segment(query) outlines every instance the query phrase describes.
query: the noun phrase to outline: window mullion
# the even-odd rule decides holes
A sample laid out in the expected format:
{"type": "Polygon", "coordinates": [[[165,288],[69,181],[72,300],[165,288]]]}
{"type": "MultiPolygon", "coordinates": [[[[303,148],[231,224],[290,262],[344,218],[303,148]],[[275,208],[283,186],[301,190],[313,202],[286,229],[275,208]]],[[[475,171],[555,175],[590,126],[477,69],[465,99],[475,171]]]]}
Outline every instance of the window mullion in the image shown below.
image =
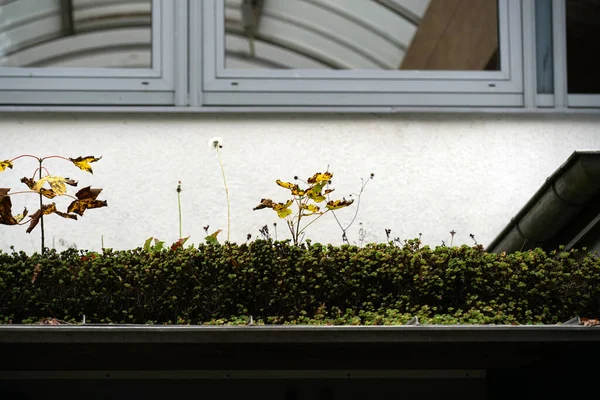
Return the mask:
{"type": "Polygon", "coordinates": [[[189,1],[189,22],[188,26],[189,32],[189,53],[188,57],[189,85],[189,100],[190,106],[202,106],[202,98],[203,56],[202,58],[204,41],[203,30],[204,23],[202,10],[204,2],[194,1],[189,1]]]}
{"type": "Polygon", "coordinates": [[[174,76],[175,106],[187,106],[189,102],[188,97],[188,19],[188,4],[187,0],[175,0],[174,31],[174,62],[175,60],[174,70],[175,78],[174,76]]]}
{"type": "Polygon", "coordinates": [[[532,109],[536,107],[537,82],[536,73],[536,65],[535,20],[535,4],[534,0],[523,0],[522,4],[523,22],[523,76],[524,84],[523,88],[524,94],[524,107],[532,109]]]}
{"type": "Polygon", "coordinates": [[[554,80],[554,102],[555,108],[566,108],[568,103],[567,100],[567,71],[566,32],[566,5],[565,0],[553,0],[552,7],[553,39],[553,58],[554,80]]]}

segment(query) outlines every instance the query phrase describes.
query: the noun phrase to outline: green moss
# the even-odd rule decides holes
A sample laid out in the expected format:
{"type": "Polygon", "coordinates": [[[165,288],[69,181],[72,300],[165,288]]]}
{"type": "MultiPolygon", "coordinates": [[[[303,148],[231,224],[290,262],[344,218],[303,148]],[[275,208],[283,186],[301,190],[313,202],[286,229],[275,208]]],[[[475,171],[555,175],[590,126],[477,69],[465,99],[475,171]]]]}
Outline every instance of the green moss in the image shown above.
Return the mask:
{"type": "Polygon", "coordinates": [[[408,243],[402,247],[386,244],[371,244],[364,247],[312,244],[293,247],[286,242],[257,240],[247,244],[200,245],[196,248],[149,252],[138,249],[127,251],[106,250],[101,254],[70,249],[60,253],[51,250],[45,254],[5,253],[0,251],[0,323],[32,323],[47,317],[81,323],[84,314],[88,323],[169,324],[247,324],[251,315],[256,324],[357,324],[370,325],[403,324],[416,315],[421,323],[449,324],[555,324],[577,315],[594,318],[600,313],[600,261],[597,256],[582,250],[544,252],[539,249],[505,255],[487,253],[479,247],[419,247],[408,243]]]}

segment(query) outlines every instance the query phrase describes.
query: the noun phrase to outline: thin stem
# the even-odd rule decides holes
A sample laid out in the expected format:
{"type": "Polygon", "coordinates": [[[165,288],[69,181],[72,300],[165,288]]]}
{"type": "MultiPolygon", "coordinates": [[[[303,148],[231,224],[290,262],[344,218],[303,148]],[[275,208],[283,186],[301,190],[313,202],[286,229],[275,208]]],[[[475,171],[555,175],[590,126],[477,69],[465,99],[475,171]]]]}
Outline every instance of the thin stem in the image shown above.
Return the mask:
{"type": "Polygon", "coordinates": [[[30,190],[26,191],[21,191],[9,193],[8,196],[12,196],[18,194],[26,194],[37,193],[37,192],[30,190]]]}
{"type": "MultiPolygon", "coordinates": [[[[41,238],[41,253],[43,256],[44,252],[45,243],[44,227],[43,206],[43,197],[40,190],[39,197],[40,210],[41,214],[40,216],[41,238]]],[[[43,178],[42,177],[42,165],[43,159],[38,159],[39,161],[39,170],[38,168],[39,175],[39,179],[43,178]]]]}
{"type": "MultiPolygon", "coordinates": [[[[42,176],[41,175],[42,170],[44,170],[46,174],[46,176],[50,175],[48,170],[44,167],[38,167],[34,172],[31,179],[33,180],[35,176],[36,173],[39,172],[39,174],[40,180],[42,176]]],[[[41,162],[40,160],[40,166],[41,164],[42,160],[41,162]]]]}
{"type": "Polygon", "coordinates": [[[227,227],[227,241],[230,241],[230,219],[231,221],[230,212],[230,203],[229,198],[228,187],[226,182],[226,178],[225,174],[222,160],[220,154],[219,146],[216,146],[216,149],[221,169],[222,173],[225,191],[226,195],[227,205],[228,218],[227,227]]]}
{"type": "Polygon", "coordinates": [[[181,240],[182,236],[182,222],[181,203],[180,197],[181,189],[181,181],[178,182],[177,191],[178,203],[179,223],[179,237],[181,240]]]}
{"type": "MultiPolygon", "coordinates": [[[[39,194],[41,195],[41,191],[40,193],[30,190],[28,191],[24,191],[12,192],[7,195],[10,196],[11,196],[19,194],[30,194],[34,193],[39,194]]],[[[77,197],[74,196],[67,193],[63,194],[57,196],[62,196],[70,198],[74,200],[78,200],[77,197]]]]}
{"type": "Polygon", "coordinates": [[[70,162],[72,161],[68,158],[61,156],[57,155],[53,155],[51,156],[47,156],[40,159],[43,161],[47,159],[53,158],[57,158],[65,160],[70,162]]]}
{"type": "Polygon", "coordinates": [[[34,158],[34,159],[38,160],[39,163],[40,159],[41,158],[32,155],[26,154],[22,154],[24,155],[20,155],[8,161],[13,162],[21,158],[26,157],[34,158]]]}
{"type": "Polygon", "coordinates": [[[298,245],[298,240],[300,233],[300,223],[302,215],[302,210],[301,210],[298,215],[298,219],[296,227],[295,240],[295,245],[298,245]]]}
{"type": "Polygon", "coordinates": [[[305,226],[299,232],[299,234],[302,234],[304,231],[306,229],[312,224],[328,212],[332,210],[327,210],[325,211],[319,215],[305,226]]]}
{"type": "Polygon", "coordinates": [[[297,239],[295,235],[295,233],[293,227],[293,222],[289,220],[286,219],[286,223],[291,233],[294,244],[297,244],[297,239]]]}
{"type": "Polygon", "coordinates": [[[360,191],[357,195],[357,197],[356,208],[355,213],[351,221],[347,224],[348,225],[344,228],[337,217],[335,212],[332,209],[332,213],[335,219],[343,233],[343,238],[346,234],[346,231],[349,229],[356,219],[359,211],[360,203],[361,196],[366,186],[371,179],[373,179],[373,173],[370,178],[365,182],[363,178],[361,178],[361,182],[362,182],[360,191]]]}

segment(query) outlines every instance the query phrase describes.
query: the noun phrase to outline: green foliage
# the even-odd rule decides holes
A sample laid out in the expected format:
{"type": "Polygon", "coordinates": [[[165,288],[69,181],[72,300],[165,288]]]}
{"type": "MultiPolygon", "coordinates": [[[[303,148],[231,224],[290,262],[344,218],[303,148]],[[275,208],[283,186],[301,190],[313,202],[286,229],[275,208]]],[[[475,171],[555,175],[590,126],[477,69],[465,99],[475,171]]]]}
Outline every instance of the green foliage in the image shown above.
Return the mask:
{"type": "MultiPolygon", "coordinates": [[[[167,250],[167,247],[165,247],[165,242],[153,237],[149,237],[145,242],[143,248],[144,252],[156,253],[167,250]]],[[[183,246],[190,237],[185,238],[180,238],[168,248],[174,251],[178,250],[183,248],[183,246]]]]}
{"type": "Polygon", "coordinates": [[[600,259],[584,250],[545,252],[539,249],[511,254],[488,254],[479,246],[441,247],[415,246],[413,240],[400,247],[390,244],[368,244],[363,247],[308,244],[297,246],[273,240],[258,240],[245,244],[204,244],[194,247],[149,251],[142,248],[125,251],[105,249],[100,254],[72,249],[29,255],[23,252],[0,253],[0,323],[32,323],[50,317],[77,323],[85,315],[88,322],[98,323],[177,324],[247,324],[252,315],[255,324],[329,324],[368,325],[403,324],[416,315],[421,323],[450,324],[551,324],[563,322],[577,315],[596,319],[600,313],[600,259]]]}

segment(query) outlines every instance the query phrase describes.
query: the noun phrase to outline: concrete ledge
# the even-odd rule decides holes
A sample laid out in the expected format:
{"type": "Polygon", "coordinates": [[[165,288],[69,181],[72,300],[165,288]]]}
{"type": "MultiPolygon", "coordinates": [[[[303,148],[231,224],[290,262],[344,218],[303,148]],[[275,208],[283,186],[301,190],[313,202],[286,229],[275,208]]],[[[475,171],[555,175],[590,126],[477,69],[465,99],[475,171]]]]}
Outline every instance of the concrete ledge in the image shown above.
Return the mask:
{"type": "Polygon", "coordinates": [[[0,343],[186,343],[232,343],[260,343],[269,344],[304,343],[308,344],[325,343],[428,343],[545,342],[600,342],[600,326],[589,327],[578,325],[526,325],[522,326],[502,325],[444,325],[380,326],[189,326],[119,325],[0,325],[0,343]]]}

